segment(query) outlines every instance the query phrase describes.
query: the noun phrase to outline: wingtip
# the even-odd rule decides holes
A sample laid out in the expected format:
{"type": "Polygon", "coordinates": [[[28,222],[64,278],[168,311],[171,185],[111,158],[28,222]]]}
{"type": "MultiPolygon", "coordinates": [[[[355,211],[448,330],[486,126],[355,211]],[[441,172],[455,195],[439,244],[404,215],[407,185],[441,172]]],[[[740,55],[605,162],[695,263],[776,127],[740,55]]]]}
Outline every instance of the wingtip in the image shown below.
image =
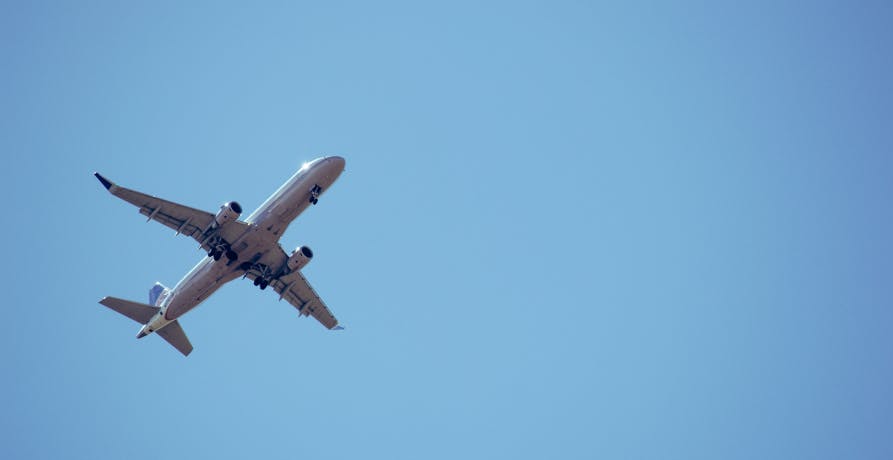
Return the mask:
{"type": "Polygon", "coordinates": [[[339,325],[335,327],[331,330],[338,331],[346,329],[343,326],[339,325]]]}
{"type": "Polygon", "coordinates": [[[97,172],[94,172],[94,175],[101,183],[108,191],[114,184],[110,181],[97,172]]]}

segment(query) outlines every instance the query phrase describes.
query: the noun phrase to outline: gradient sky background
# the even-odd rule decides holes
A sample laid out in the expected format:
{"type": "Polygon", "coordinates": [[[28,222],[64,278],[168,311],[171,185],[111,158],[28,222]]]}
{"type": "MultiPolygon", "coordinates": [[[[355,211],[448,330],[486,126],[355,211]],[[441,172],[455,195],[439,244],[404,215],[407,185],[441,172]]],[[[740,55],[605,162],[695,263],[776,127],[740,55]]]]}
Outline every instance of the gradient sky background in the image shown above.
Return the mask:
{"type": "Polygon", "coordinates": [[[890,2],[623,2],[274,2],[259,4],[212,2],[4,2],[0,8],[0,136],[4,254],[0,458],[57,458],[696,459],[893,459],[893,279],[893,84],[893,10],[890,2]],[[236,199],[250,212],[307,160],[329,153],[345,156],[348,169],[318,205],[299,217],[281,241],[288,250],[307,243],[317,255],[304,272],[347,329],[333,333],[245,281],[229,284],[181,321],[196,350],[186,359],[157,337],[135,341],[138,325],[96,303],[105,294],[143,301],[155,280],[172,287],[203,255],[194,242],[140,216],[133,207],[109,195],[90,174],[98,170],[119,184],[207,210],[236,199]]]}

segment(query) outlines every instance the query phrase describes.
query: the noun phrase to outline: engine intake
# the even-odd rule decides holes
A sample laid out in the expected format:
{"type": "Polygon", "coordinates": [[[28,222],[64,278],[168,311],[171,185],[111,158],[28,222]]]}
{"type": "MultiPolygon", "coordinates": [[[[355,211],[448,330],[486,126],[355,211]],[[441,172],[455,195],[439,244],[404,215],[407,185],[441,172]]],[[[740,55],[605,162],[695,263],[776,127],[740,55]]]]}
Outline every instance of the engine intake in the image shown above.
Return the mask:
{"type": "Polygon", "coordinates": [[[312,250],[306,246],[300,246],[292,253],[287,262],[287,265],[290,271],[300,270],[309,263],[313,256],[312,250]]]}
{"type": "Polygon", "coordinates": [[[236,201],[231,201],[223,204],[214,219],[215,225],[216,227],[220,227],[231,221],[236,220],[239,218],[242,212],[242,208],[236,201]]]}

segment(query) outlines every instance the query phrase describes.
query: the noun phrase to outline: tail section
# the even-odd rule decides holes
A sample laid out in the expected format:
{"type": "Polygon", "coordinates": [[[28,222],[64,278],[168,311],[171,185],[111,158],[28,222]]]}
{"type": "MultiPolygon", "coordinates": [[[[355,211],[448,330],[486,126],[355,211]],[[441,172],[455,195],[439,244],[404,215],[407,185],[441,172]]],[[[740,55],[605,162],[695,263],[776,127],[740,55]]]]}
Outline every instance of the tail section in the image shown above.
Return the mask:
{"type": "Polygon", "coordinates": [[[141,324],[147,323],[161,308],[148,305],[130,301],[114,297],[104,297],[99,303],[141,324]]]}
{"type": "Polygon", "coordinates": [[[185,356],[189,355],[193,349],[193,347],[178,321],[174,321],[157,331],[157,332],[163,339],[173,346],[185,356]]]}
{"type": "MultiPolygon", "coordinates": [[[[99,303],[141,324],[146,324],[158,313],[160,307],[130,301],[114,297],[105,297],[99,303]]],[[[166,341],[173,346],[184,355],[188,355],[194,348],[177,320],[166,324],[160,325],[156,332],[166,341]]],[[[138,337],[140,338],[146,335],[145,331],[148,326],[145,326],[138,337]]],[[[150,301],[152,297],[152,294],[159,285],[157,284],[150,293],[150,301]]],[[[162,290],[167,289],[161,286],[162,290]]]]}

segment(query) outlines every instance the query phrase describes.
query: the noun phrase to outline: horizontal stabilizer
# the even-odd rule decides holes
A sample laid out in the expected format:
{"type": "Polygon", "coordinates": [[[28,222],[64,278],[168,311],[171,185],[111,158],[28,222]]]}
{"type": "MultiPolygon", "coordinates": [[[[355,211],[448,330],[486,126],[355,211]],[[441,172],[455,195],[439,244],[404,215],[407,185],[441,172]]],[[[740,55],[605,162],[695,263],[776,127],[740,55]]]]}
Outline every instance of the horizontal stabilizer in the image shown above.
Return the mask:
{"type": "Polygon", "coordinates": [[[114,297],[104,297],[99,303],[141,324],[147,323],[159,310],[159,308],[141,303],[126,300],[114,297]]]}
{"type": "Polygon", "coordinates": [[[189,355],[193,349],[193,347],[184,332],[178,321],[174,321],[157,331],[157,334],[161,336],[166,341],[173,346],[185,356],[189,355]]]}

